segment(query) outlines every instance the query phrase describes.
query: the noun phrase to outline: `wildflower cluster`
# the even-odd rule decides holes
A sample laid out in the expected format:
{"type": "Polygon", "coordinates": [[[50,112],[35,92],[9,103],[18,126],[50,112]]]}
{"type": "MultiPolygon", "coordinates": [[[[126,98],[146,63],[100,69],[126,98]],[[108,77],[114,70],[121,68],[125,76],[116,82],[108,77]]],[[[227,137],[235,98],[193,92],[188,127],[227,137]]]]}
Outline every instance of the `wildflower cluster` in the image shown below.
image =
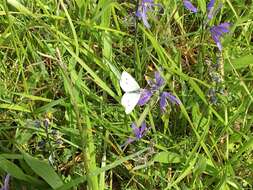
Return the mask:
{"type": "Polygon", "coordinates": [[[165,112],[167,104],[167,100],[168,100],[173,103],[179,105],[180,103],[180,101],[173,95],[169,92],[164,92],[166,91],[160,92],[161,89],[164,84],[164,79],[163,79],[158,71],[156,71],[155,74],[155,79],[153,80],[149,80],[147,81],[149,86],[149,88],[145,89],[142,90],[140,99],[139,100],[138,104],[141,106],[145,105],[150,99],[153,95],[154,93],[158,92],[161,94],[159,95],[160,101],[160,108],[162,112],[165,112]]]}
{"type": "MultiPolygon", "coordinates": [[[[151,98],[155,93],[159,94],[158,98],[160,101],[160,108],[162,113],[164,113],[168,104],[169,101],[173,104],[179,105],[181,104],[180,100],[170,93],[162,90],[165,84],[164,78],[161,75],[159,71],[155,71],[155,78],[153,79],[147,80],[148,84],[148,88],[140,89],[140,96],[137,104],[141,106],[143,106],[148,103],[151,98]]],[[[133,134],[134,132],[135,138],[130,138],[121,146],[124,146],[135,141],[140,139],[144,136],[147,131],[146,123],[144,121],[139,129],[134,122],[131,126],[133,134]]],[[[135,85],[132,85],[138,87],[139,90],[139,86],[136,85],[134,80],[131,82],[135,84],[135,85]]],[[[124,89],[123,81],[121,81],[121,85],[124,89]]],[[[130,78],[129,77],[129,81],[135,79],[130,78]]],[[[125,91],[129,91],[126,88],[125,91]]],[[[132,92],[135,93],[137,92],[132,92]]],[[[125,95],[126,96],[129,94],[125,95]]],[[[128,108],[127,104],[126,105],[128,108]]]]}
{"type": "Polygon", "coordinates": [[[38,146],[40,149],[44,149],[45,148],[47,143],[51,143],[49,142],[48,142],[51,138],[55,141],[53,141],[56,147],[62,144],[64,142],[62,142],[60,133],[56,129],[52,128],[50,121],[47,117],[46,119],[42,120],[44,121],[36,120],[34,121],[34,125],[38,130],[41,126],[43,130],[44,130],[47,137],[45,140],[45,138],[41,138],[38,142],[38,146]]]}
{"type": "MultiPolygon", "coordinates": [[[[136,104],[143,106],[148,103],[155,94],[158,95],[158,98],[161,112],[164,113],[169,102],[173,104],[180,105],[181,103],[179,99],[175,96],[169,92],[163,90],[165,83],[164,79],[158,70],[155,73],[154,79],[147,80],[148,86],[147,88],[141,89],[137,82],[130,75],[125,73],[121,75],[124,80],[120,81],[121,86],[125,93],[121,101],[122,104],[125,108],[126,113],[129,114],[134,108],[136,104]]],[[[221,3],[217,6],[216,0],[210,0],[207,6],[207,13],[206,17],[205,26],[208,26],[212,38],[218,47],[219,51],[223,51],[222,50],[221,38],[224,34],[229,32],[230,23],[226,22],[215,25],[210,25],[211,21],[222,7],[221,3]]],[[[162,5],[158,4],[155,4],[153,0],[141,0],[136,12],[136,16],[141,19],[145,27],[149,29],[151,27],[148,21],[148,12],[152,12],[154,7],[162,5]]],[[[139,129],[134,122],[131,126],[132,130],[136,138],[130,138],[123,144],[125,145],[133,142],[142,138],[145,134],[147,130],[146,124],[144,121],[139,129]]],[[[182,0],[183,4],[185,8],[194,13],[198,13],[198,8],[192,4],[190,0],[182,0]]],[[[210,92],[213,96],[214,91],[210,90],[210,92]]],[[[219,78],[216,76],[218,84],[219,78]]]]}
{"type": "MultiPolygon", "coordinates": [[[[149,25],[147,13],[153,11],[153,7],[157,6],[161,6],[160,4],[156,4],[155,5],[154,0],[142,0],[139,6],[138,7],[136,14],[137,17],[142,20],[143,23],[146,28],[150,28],[150,23],[149,25]]],[[[228,33],[229,31],[230,23],[226,22],[222,23],[221,23],[218,25],[210,26],[210,30],[211,36],[220,51],[222,51],[222,47],[220,39],[223,35],[224,33],[228,33]]],[[[210,0],[210,1],[207,5],[207,16],[206,23],[208,24],[211,19],[215,16],[220,9],[221,9],[222,5],[220,2],[217,8],[215,8],[215,6],[216,0],[210,0]]],[[[183,0],[183,3],[186,9],[187,9],[194,13],[197,13],[198,11],[197,7],[192,4],[191,1],[187,0],[183,0]]]]}
{"type": "Polygon", "coordinates": [[[142,126],[138,128],[135,123],[132,123],[131,127],[135,137],[133,138],[128,138],[126,142],[122,145],[122,147],[126,146],[126,145],[131,143],[142,138],[146,133],[148,130],[148,129],[145,122],[144,122],[140,125],[142,126]]]}
{"type": "Polygon", "coordinates": [[[150,28],[150,24],[148,23],[147,12],[152,11],[153,11],[153,7],[158,6],[160,6],[160,4],[155,4],[153,0],[142,0],[141,3],[138,8],[136,14],[136,16],[142,20],[144,25],[146,26],[144,27],[150,28]]]}
{"type": "MultiPolygon", "coordinates": [[[[216,44],[219,50],[222,51],[222,47],[220,39],[222,37],[224,33],[228,33],[229,31],[230,23],[226,22],[222,23],[220,23],[220,24],[216,26],[212,26],[210,27],[210,31],[212,38],[216,44]]],[[[222,6],[221,2],[218,6],[218,8],[215,8],[215,6],[216,0],[212,0],[208,3],[207,8],[207,23],[215,16],[220,9],[221,9],[222,6]]],[[[197,12],[197,8],[188,0],[184,0],[184,6],[189,10],[195,13],[197,12]]]]}

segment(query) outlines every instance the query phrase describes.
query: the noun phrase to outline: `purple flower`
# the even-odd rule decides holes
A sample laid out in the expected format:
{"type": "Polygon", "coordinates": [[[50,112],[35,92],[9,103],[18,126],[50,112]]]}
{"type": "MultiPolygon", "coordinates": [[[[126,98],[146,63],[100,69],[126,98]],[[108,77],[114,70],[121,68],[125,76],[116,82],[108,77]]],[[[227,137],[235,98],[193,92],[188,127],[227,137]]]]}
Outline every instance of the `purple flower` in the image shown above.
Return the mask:
{"type": "Polygon", "coordinates": [[[132,129],[134,133],[137,140],[141,139],[143,137],[147,130],[146,124],[144,121],[141,125],[141,127],[137,128],[135,124],[133,123],[131,126],[132,129]]]}
{"type": "Polygon", "coordinates": [[[135,136],[135,138],[128,138],[128,139],[122,146],[122,147],[126,146],[126,145],[131,143],[142,138],[146,133],[148,129],[146,126],[146,123],[144,122],[140,125],[142,126],[138,128],[135,123],[132,123],[131,127],[133,132],[135,136]]]}
{"type": "Polygon", "coordinates": [[[175,104],[180,105],[181,103],[175,96],[168,92],[162,92],[162,93],[160,97],[160,107],[162,112],[165,112],[166,110],[167,103],[167,99],[171,100],[169,101],[175,104]]]}
{"type": "Polygon", "coordinates": [[[155,90],[153,91],[160,89],[158,88],[162,87],[163,84],[164,86],[164,80],[160,74],[160,72],[156,71],[155,74],[155,82],[151,85],[152,89],[153,90],[155,90]]]}
{"type": "Polygon", "coordinates": [[[4,184],[2,188],[0,190],[9,190],[9,184],[10,178],[10,174],[7,174],[5,177],[4,184]]]}
{"type": "Polygon", "coordinates": [[[153,11],[153,7],[156,6],[160,6],[160,4],[154,4],[153,0],[142,0],[141,3],[138,8],[136,14],[136,16],[142,20],[145,27],[150,28],[150,26],[148,22],[147,13],[149,11],[153,11]]]}
{"type": "Polygon", "coordinates": [[[164,84],[164,80],[160,74],[160,72],[156,71],[155,74],[155,78],[153,79],[147,80],[148,84],[150,87],[152,92],[154,92],[160,89],[164,84]]]}
{"type": "MultiPolygon", "coordinates": [[[[141,96],[139,100],[138,105],[142,106],[146,104],[150,99],[154,93],[160,90],[160,89],[164,84],[165,83],[164,80],[158,71],[156,71],[155,74],[155,79],[153,80],[148,80],[148,84],[150,87],[150,89],[142,89],[141,96]]],[[[182,104],[181,103],[175,96],[168,92],[163,92],[161,93],[160,94],[160,108],[162,112],[166,112],[165,111],[167,104],[167,100],[178,105],[182,104]]]]}
{"type": "Polygon", "coordinates": [[[217,26],[210,27],[212,28],[210,29],[211,35],[213,39],[217,45],[218,48],[221,52],[222,50],[222,46],[220,41],[221,35],[222,37],[224,33],[228,33],[229,31],[230,23],[226,22],[224,23],[222,23],[217,26]]]}
{"type": "Polygon", "coordinates": [[[196,7],[188,0],[183,0],[184,5],[186,8],[187,9],[195,13],[198,11],[196,7]]]}
{"type": "Polygon", "coordinates": [[[148,89],[142,89],[141,94],[141,96],[139,100],[138,105],[142,106],[146,104],[149,101],[153,94],[154,93],[161,88],[164,83],[164,79],[163,79],[158,71],[156,71],[155,74],[155,80],[149,80],[147,81],[149,86],[150,86],[150,87],[149,91],[148,89]]]}
{"type": "Polygon", "coordinates": [[[212,0],[208,3],[207,8],[208,12],[207,13],[208,20],[210,20],[216,15],[219,10],[220,8],[221,10],[222,4],[223,3],[220,3],[218,8],[214,9],[215,4],[215,0],[212,0]]]}
{"type": "Polygon", "coordinates": [[[146,104],[150,99],[153,94],[152,91],[146,89],[142,89],[141,92],[141,96],[138,102],[138,105],[142,106],[146,104]]]}
{"type": "MultiPolygon", "coordinates": [[[[222,23],[217,26],[212,26],[210,29],[211,35],[217,46],[220,51],[222,51],[222,47],[220,39],[223,35],[224,33],[228,33],[229,31],[230,23],[226,22],[224,23],[222,23]]],[[[207,11],[208,9],[207,16],[207,20],[206,25],[208,22],[208,21],[212,19],[217,13],[222,6],[222,3],[220,3],[218,8],[214,8],[216,0],[210,0],[210,1],[207,6],[207,11]]]]}
{"type": "Polygon", "coordinates": [[[210,0],[210,1],[207,6],[207,10],[209,11],[214,7],[215,1],[216,0],[210,0]]]}

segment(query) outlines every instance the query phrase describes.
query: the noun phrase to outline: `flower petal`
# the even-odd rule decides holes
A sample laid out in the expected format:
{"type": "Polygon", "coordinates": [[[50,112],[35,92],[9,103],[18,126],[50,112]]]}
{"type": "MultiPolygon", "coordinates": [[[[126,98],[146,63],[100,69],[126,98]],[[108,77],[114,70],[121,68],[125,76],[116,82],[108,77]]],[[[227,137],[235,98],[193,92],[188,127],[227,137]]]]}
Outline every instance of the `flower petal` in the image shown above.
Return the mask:
{"type": "Polygon", "coordinates": [[[174,104],[180,105],[181,103],[179,99],[175,96],[168,92],[167,98],[169,98],[170,102],[174,104]]]}
{"type": "MultiPolygon", "coordinates": [[[[140,131],[140,135],[139,137],[140,139],[143,135],[144,136],[146,129],[147,129],[146,124],[144,121],[141,125],[140,131]]],[[[137,136],[137,138],[138,138],[138,137],[137,136]]]]}
{"type": "Polygon", "coordinates": [[[138,7],[138,11],[137,9],[136,16],[140,19],[141,19],[145,27],[150,28],[150,24],[148,23],[147,12],[149,11],[153,11],[153,7],[158,6],[162,6],[159,4],[154,4],[154,1],[152,0],[142,0],[141,4],[138,7]]]}
{"type": "Polygon", "coordinates": [[[144,6],[145,12],[144,9],[141,15],[142,20],[145,27],[150,28],[150,24],[148,22],[147,15],[146,11],[147,12],[145,7],[144,6]]]}
{"type": "Polygon", "coordinates": [[[224,23],[219,24],[221,25],[211,27],[210,31],[211,33],[211,35],[216,44],[220,51],[222,50],[222,46],[220,40],[220,39],[223,34],[224,33],[228,33],[229,31],[230,23],[226,22],[224,23]]]}
{"type": "Polygon", "coordinates": [[[136,138],[128,138],[125,143],[120,146],[123,147],[124,147],[129,144],[137,140],[136,138]]]}
{"type": "Polygon", "coordinates": [[[166,103],[167,105],[166,98],[166,94],[163,92],[160,97],[160,108],[162,112],[165,112],[166,108],[166,103]]]}
{"type": "Polygon", "coordinates": [[[179,99],[170,93],[168,92],[163,92],[160,97],[160,107],[162,112],[164,112],[166,110],[167,100],[168,98],[170,102],[174,104],[180,105],[181,103],[179,99]]]}
{"type": "Polygon", "coordinates": [[[135,123],[132,123],[131,127],[133,132],[136,137],[140,135],[140,131],[138,127],[137,127],[135,123]]]}
{"type": "Polygon", "coordinates": [[[224,33],[228,33],[229,32],[229,28],[231,24],[227,22],[223,23],[222,23],[218,26],[220,30],[224,33]]]}
{"type": "Polygon", "coordinates": [[[142,3],[148,3],[153,4],[154,0],[143,0],[142,3]]]}
{"type": "Polygon", "coordinates": [[[164,80],[160,74],[160,72],[158,71],[156,71],[155,74],[156,85],[159,89],[164,83],[164,80]]]}
{"type": "Polygon", "coordinates": [[[217,41],[216,44],[219,50],[222,51],[222,46],[220,41],[217,41]]]}
{"type": "Polygon", "coordinates": [[[196,7],[188,0],[183,0],[184,6],[189,10],[195,13],[198,11],[196,7]]]}
{"type": "Polygon", "coordinates": [[[7,174],[5,177],[3,189],[2,187],[1,190],[9,190],[9,184],[10,178],[10,174],[7,174]]]}
{"type": "Polygon", "coordinates": [[[208,20],[211,20],[218,12],[222,7],[222,3],[219,3],[219,6],[216,8],[214,7],[215,1],[210,1],[210,2],[207,7],[208,11],[207,14],[208,20]]]}
{"type": "Polygon", "coordinates": [[[136,12],[136,16],[139,18],[141,18],[141,14],[142,14],[140,9],[138,7],[138,10],[136,12]]]}
{"type": "Polygon", "coordinates": [[[147,130],[146,123],[144,122],[140,125],[142,126],[138,128],[135,123],[132,123],[131,127],[133,132],[135,136],[135,138],[131,138],[131,137],[127,139],[127,141],[122,145],[121,146],[121,147],[125,147],[126,145],[131,143],[142,138],[145,134],[147,130]]]}
{"type": "Polygon", "coordinates": [[[216,0],[210,0],[210,1],[207,6],[207,10],[209,11],[214,7],[215,1],[216,0]]]}
{"type": "Polygon", "coordinates": [[[138,102],[138,105],[143,106],[144,105],[149,101],[153,94],[150,90],[144,89],[142,89],[141,92],[141,96],[138,102]]]}

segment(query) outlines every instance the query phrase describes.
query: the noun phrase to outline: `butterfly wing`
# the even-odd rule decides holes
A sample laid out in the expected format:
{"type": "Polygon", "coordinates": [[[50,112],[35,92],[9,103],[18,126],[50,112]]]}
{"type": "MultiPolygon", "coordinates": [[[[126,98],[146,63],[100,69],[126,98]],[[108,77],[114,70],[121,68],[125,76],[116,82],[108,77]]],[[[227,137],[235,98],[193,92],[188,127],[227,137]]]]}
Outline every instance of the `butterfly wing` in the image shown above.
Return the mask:
{"type": "Polygon", "coordinates": [[[138,91],[140,88],[139,84],[136,81],[130,74],[125,71],[123,71],[123,72],[120,79],[120,85],[124,92],[129,92],[138,91]]]}
{"type": "Polygon", "coordinates": [[[139,100],[141,95],[140,96],[140,92],[126,92],[123,96],[121,100],[121,103],[125,109],[126,114],[127,114],[131,113],[134,108],[137,104],[139,100]]]}

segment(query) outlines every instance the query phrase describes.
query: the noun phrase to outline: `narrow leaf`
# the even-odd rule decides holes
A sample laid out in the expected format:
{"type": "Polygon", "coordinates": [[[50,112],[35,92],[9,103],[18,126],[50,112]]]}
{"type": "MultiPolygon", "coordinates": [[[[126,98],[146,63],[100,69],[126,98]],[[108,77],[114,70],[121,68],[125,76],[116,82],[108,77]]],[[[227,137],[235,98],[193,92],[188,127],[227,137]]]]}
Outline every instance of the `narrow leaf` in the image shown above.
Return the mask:
{"type": "Polygon", "coordinates": [[[155,155],[153,160],[154,162],[167,163],[165,164],[170,163],[177,163],[181,162],[181,158],[179,154],[172,152],[159,152],[159,153],[155,155]]]}
{"type": "Polygon", "coordinates": [[[19,105],[11,104],[0,104],[0,108],[5,109],[14,110],[23,112],[27,112],[30,113],[31,111],[24,107],[19,105]]]}
{"type": "Polygon", "coordinates": [[[233,67],[236,69],[241,69],[246,67],[250,65],[253,65],[253,55],[248,55],[244,56],[237,58],[233,60],[231,60],[231,62],[233,66],[232,68],[231,64],[229,62],[225,62],[224,69],[225,71],[229,71],[233,70],[233,67]]]}
{"type": "Polygon", "coordinates": [[[0,168],[5,171],[5,172],[10,174],[12,176],[18,179],[26,181],[26,176],[20,168],[16,165],[10,161],[6,159],[2,156],[0,154],[0,168]]]}
{"type": "Polygon", "coordinates": [[[62,180],[61,179],[54,170],[48,163],[34,158],[26,154],[25,153],[24,158],[26,162],[36,174],[43,178],[53,189],[56,189],[62,186],[63,184],[62,180]]]}
{"type": "Polygon", "coordinates": [[[8,0],[6,1],[22,13],[30,15],[32,15],[32,13],[24,6],[19,2],[15,0],[8,0]]]}

